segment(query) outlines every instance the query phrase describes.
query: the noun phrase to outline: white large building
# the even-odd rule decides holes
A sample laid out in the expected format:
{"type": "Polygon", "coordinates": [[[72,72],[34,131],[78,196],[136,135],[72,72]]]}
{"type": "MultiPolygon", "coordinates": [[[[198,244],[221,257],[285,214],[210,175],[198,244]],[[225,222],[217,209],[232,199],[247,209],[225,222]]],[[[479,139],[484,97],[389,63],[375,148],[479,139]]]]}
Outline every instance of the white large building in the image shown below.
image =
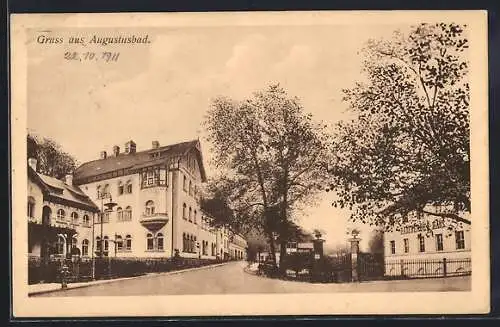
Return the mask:
{"type": "MultiPolygon", "coordinates": [[[[412,216],[404,222],[399,230],[384,233],[384,244],[385,274],[389,276],[402,275],[441,275],[444,271],[444,260],[448,260],[446,269],[448,274],[459,273],[463,271],[470,271],[471,243],[470,224],[465,223],[451,225],[441,218],[429,215],[412,216]]],[[[470,220],[467,214],[465,219],[470,220]]]]}
{"type": "Polygon", "coordinates": [[[183,257],[212,259],[219,258],[231,258],[231,243],[228,230],[224,228],[218,229],[211,227],[209,216],[200,209],[201,191],[201,184],[206,182],[206,175],[199,141],[195,140],[161,147],[157,141],[153,141],[150,149],[137,152],[135,143],[131,140],[125,144],[125,149],[122,153],[119,146],[115,146],[111,154],[102,151],[99,159],[82,164],[74,173],[74,184],[78,185],[97,205],[101,209],[106,209],[106,203],[112,202],[116,204],[111,211],[103,214],[102,225],[99,214],[95,226],[95,242],[96,254],[102,251],[105,256],[144,258],[145,257],[172,257],[176,252],[183,257]]]}

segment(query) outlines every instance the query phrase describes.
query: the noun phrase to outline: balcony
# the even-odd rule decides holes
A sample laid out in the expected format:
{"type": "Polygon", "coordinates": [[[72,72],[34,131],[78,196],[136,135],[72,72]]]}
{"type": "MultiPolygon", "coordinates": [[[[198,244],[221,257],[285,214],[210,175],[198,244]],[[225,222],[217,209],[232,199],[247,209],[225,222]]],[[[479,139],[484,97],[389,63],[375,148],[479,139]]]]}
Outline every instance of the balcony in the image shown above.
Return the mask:
{"type": "Polygon", "coordinates": [[[155,213],[148,215],[144,214],[141,216],[140,223],[149,230],[153,232],[155,232],[160,229],[165,225],[167,224],[169,220],[168,215],[167,213],[155,213]]]}

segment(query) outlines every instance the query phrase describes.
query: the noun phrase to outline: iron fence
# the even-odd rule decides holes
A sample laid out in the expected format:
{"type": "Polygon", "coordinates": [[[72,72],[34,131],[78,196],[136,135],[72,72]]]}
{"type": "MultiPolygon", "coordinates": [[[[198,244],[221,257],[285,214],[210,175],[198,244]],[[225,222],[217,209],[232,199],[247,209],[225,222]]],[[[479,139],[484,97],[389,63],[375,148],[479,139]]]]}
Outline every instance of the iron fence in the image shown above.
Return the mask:
{"type": "Polygon", "coordinates": [[[87,281],[93,279],[106,279],[137,276],[152,273],[165,272],[190,268],[199,267],[220,262],[214,259],[184,258],[181,257],[177,258],[95,258],[93,263],[92,259],[77,259],[72,260],[61,259],[44,261],[39,258],[30,258],[28,265],[28,280],[29,284],[33,284],[42,282],[46,283],[61,282],[61,277],[60,271],[63,265],[67,266],[70,274],[67,277],[68,282],[76,282],[87,281]]]}
{"type": "Polygon", "coordinates": [[[470,275],[472,271],[471,266],[471,258],[453,259],[442,258],[444,259],[412,259],[406,260],[404,259],[388,261],[385,262],[385,277],[390,279],[393,278],[421,278],[444,277],[470,275]]]}

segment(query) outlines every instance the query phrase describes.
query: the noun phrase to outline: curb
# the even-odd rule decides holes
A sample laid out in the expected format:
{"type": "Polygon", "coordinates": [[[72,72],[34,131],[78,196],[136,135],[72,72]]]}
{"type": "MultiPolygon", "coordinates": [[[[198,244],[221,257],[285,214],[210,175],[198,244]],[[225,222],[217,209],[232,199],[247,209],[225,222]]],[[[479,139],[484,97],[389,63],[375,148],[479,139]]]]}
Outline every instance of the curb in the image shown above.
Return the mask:
{"type": "Polygon", "coordinates": [[[94,286],[116,282],[137,279],[145,278],[150,277],[158,277],[178,274],[186,272],[201,270],[206,269],[222,266],[233,262],[226,262],[222,263],[199,267],[191,268],[180,270],[167,272],[151,273],[143,275],[116,279],[104,280],[100,281],[90,284],[85,284],[71,287],[68,283],[68,288],[64,289],[61,288],[30,292],[29,291],[28,296],[39,295],[57,292],[62,292],[74,289],[84,288],[94,286]]]}

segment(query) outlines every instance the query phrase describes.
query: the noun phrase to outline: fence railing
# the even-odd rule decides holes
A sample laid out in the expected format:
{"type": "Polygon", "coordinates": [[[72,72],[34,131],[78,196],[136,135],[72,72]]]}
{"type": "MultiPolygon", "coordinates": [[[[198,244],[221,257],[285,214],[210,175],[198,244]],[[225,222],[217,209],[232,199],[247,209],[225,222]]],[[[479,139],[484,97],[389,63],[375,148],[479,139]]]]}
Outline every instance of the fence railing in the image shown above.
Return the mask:
{"type": "Polygon", "coordinates": [[[29,284],[33,284],[43,282],[47,283],[60,282],[61,278],[60,272],[64,263],[67,266],[70,273],[67,277],[68,282],[77,282],[90,280],[94,277],[97,279],[104,279],[139,276],[149,273],[165,272],[197,267],[199,267],[220,262],[220,260],[210,259],[186,258],[149,258],[145,259],[141,258],[95,258],[93,263],[91,259],[75,260],[57,260],[43,261],[38,258],[30,258],[28,265],[28,278],[29,284]]]}
{"type": "Polygon", "coordinates": [[[415,259],[405,260],[405,259],[386,261],[385,264],[385,278],[413,278],[446,277],[453,276],[470,275],[472,270],[471,267],[471,258],[455,259],[448,259],[445,258],[441,259],[415,259]]]}

